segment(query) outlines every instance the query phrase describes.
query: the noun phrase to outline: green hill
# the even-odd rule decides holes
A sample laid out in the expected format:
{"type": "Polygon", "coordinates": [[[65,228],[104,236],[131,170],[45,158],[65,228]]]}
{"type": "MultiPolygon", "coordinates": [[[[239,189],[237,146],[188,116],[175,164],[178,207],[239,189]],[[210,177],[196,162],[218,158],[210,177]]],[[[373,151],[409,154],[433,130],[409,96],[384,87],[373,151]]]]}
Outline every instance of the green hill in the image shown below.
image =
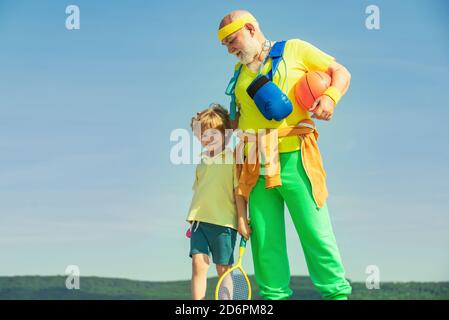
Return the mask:
{"type": "MultiPolygon", "coordinates": [[[[15,277],[0,277],[0,299],[80,299],[84,300],[123,299],[190,299],[190,281],[151,282],[120,279],[93,277],[82,277],[80,281],[80,290],[68,290],[65,286],[66,276],[17,276],[15,277]]],[[[353,293],[350,299],[449,299],[449,282],[423,282],[381,283],[380,290],[367,290],[364,283],[352,282],[353,293]]],[[[291,281],[291,286],[294,292],[293,299],[307,300],[312,299],[320,299],[320,295],[315,289],[308,277],[294,276],[291,281]]],[[[209,278],[207,298],[212,299],[217,278],[209,278]]],[[[257,294],[257,288],[254,288],[255,294],[254,299],[261,299],[257,294]]],[[[255,286],[254,276],[250,276],[251,283],[255,286]]]]}

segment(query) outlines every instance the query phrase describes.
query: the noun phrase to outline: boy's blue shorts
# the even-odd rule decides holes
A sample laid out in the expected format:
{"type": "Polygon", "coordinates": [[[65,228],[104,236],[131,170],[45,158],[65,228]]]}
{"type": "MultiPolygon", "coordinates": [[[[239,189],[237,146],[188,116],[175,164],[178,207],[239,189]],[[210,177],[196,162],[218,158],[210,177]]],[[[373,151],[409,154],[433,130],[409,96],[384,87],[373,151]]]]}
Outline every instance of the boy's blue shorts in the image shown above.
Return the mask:
{"type": "Polygon", "coordinates": [[[199,222],[198,228],[197,225],[198,222],[194,222],[191,232],[190,243],[190,258],[194,254],[202,253],[208,255],[212,254],[212,260],[214,264],[225,265],[232,265],[234,262],[234,249],[237,235],[237,231],[232,228],[203,222],[199,222]]]}

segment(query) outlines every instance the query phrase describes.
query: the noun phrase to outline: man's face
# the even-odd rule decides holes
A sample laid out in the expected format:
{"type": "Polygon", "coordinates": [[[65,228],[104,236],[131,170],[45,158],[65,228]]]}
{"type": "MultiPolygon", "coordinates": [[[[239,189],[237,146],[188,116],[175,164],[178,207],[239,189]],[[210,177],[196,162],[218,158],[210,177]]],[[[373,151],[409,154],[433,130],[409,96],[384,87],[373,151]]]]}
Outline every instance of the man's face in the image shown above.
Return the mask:
{"type": "Polygon", "coordinates": [[[226,46],[228,50],[228,53],[235,55],[239,61],[243,64],[248,64],[252,62],[260,49],[259,47],[260,45],[251,34],[249,30],[245,27],[233,33],[227,37],[221,43],[226,46]]]}

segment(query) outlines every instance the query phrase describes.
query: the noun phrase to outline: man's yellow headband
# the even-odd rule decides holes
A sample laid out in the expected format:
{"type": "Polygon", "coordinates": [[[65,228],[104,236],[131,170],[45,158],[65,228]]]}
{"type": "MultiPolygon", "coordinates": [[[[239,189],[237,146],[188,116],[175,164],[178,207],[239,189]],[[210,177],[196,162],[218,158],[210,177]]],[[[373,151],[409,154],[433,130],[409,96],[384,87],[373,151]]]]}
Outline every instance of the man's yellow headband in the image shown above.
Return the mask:
{"type": "Polygon", "coordinates": [[[218,30],[218,37],[220,41],[221,41],[231,34],[235,32],[244,27],[246,23],[256,22],[256,19],[250,14],[246,14],[218,30]]]}

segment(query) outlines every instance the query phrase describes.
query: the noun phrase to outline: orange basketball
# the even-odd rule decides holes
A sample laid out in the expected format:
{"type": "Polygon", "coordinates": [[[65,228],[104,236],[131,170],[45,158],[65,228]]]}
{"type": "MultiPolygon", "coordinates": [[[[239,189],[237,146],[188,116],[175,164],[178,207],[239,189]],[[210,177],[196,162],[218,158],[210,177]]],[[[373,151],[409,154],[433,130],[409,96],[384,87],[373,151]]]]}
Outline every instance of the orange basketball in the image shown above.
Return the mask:
{"type": "Polygon", "coordinates": [[[310,71],[300,78],[295,87],[295,97],[298,104],[303,108],[308,111],[310,110],[315,100],[324,93],[325,90],[330,86],[331,82],[331,77],[327,73],[319,71],[310,71]]]}

